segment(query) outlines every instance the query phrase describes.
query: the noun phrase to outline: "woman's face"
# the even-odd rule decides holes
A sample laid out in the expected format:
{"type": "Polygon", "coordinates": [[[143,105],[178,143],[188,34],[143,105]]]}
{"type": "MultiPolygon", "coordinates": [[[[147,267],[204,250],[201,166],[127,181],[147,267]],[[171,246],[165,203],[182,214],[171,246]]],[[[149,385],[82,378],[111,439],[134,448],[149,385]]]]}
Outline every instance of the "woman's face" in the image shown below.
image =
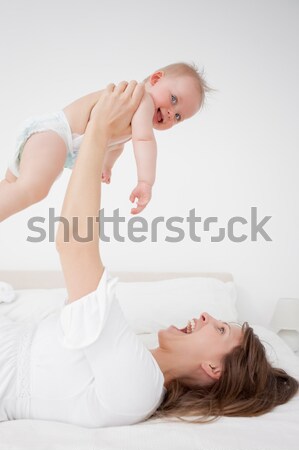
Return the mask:
{"type": "Polygon", "coordinates": [[[221,374],[222,362],[224,356],[232,351],[234,347],[238,346],[242,340],[242,331],[239,325],[235,324],[230,324],[217,319],[205,312],[197,319],[192,319],[193,324],[181,329],[171,326],[164,330],[159,330],[159,341],[160,347],[166,350],[180,361],[182,376],[183,377],[194,373],[195,379],[197,375],[202,372],[207,375],[207,378],[218,379],[221,374]]]}

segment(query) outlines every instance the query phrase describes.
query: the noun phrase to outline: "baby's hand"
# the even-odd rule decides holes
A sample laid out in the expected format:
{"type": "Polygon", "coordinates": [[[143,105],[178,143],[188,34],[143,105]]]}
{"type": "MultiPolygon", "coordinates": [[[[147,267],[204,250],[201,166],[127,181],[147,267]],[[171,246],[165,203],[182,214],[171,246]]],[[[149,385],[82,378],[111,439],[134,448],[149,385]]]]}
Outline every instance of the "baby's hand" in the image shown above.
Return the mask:
{"type": "Polygon", "coordinates": [[[130,196],[130,200],[133,204],[137,198],[137,207],[131,209],[131,214],[139,214],[146,206],[149,202],[151,198],[152,186],[147,183],[143,182],[138,182],[137,186],[135,187],[130,196]]]}

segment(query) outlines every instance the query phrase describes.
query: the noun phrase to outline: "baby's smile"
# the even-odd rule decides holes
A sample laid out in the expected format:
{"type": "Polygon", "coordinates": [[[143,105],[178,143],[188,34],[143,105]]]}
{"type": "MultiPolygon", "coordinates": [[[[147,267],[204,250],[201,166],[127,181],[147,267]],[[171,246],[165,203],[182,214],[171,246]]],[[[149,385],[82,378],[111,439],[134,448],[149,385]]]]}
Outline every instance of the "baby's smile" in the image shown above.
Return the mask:
{"type": "Polygon", "coordinates": [[[163,123],[163,116],[160,108],[158,108],[157,111],[157,116],[156,114],[157,120],[158,123],[163,123]]]}

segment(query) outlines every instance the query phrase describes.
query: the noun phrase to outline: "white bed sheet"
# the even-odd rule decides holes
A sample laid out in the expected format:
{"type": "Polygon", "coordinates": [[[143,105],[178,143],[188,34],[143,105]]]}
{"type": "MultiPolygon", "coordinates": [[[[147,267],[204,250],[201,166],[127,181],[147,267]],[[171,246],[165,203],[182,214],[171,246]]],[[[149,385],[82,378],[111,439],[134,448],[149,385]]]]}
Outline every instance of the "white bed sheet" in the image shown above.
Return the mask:
{"type": "Polygon", "coordinates": [[[299,398],[298,396],[290,402],[261,417],[249,418],[222,418],[216,422],[202,425],[156,421],[150,421],[132,426],[96,429],[88,429],[60,423],[41,421],[23,420],[0,423],[0,450],[42,450],[46,449],[57,450],[100,450],[194,450],[298,450],[299,426],[298,420],[299,408],[299,398]]]}

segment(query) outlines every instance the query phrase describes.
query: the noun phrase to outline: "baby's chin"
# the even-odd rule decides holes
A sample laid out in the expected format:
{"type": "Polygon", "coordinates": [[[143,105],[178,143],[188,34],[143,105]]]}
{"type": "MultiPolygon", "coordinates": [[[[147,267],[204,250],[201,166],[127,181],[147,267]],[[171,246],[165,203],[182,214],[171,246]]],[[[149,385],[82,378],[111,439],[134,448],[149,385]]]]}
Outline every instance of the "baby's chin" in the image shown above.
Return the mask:
{"type": "Polygon", "coordinates": [[[159,123],[157,123],[153,122],[153,128],[157,130],[163,130],[164,128],[163,129],[163,124],[159,123]]]}
{"type": "Polygon", "coordinates": [[[172,127],[168,125],[170,124],[168,124],[163,122],[164,121],[158,122],[157,120],[153,119],[153,127],[155,130],[159,130],[159,131],[163,130],[167,130],[168,129],[172,127]]]}

